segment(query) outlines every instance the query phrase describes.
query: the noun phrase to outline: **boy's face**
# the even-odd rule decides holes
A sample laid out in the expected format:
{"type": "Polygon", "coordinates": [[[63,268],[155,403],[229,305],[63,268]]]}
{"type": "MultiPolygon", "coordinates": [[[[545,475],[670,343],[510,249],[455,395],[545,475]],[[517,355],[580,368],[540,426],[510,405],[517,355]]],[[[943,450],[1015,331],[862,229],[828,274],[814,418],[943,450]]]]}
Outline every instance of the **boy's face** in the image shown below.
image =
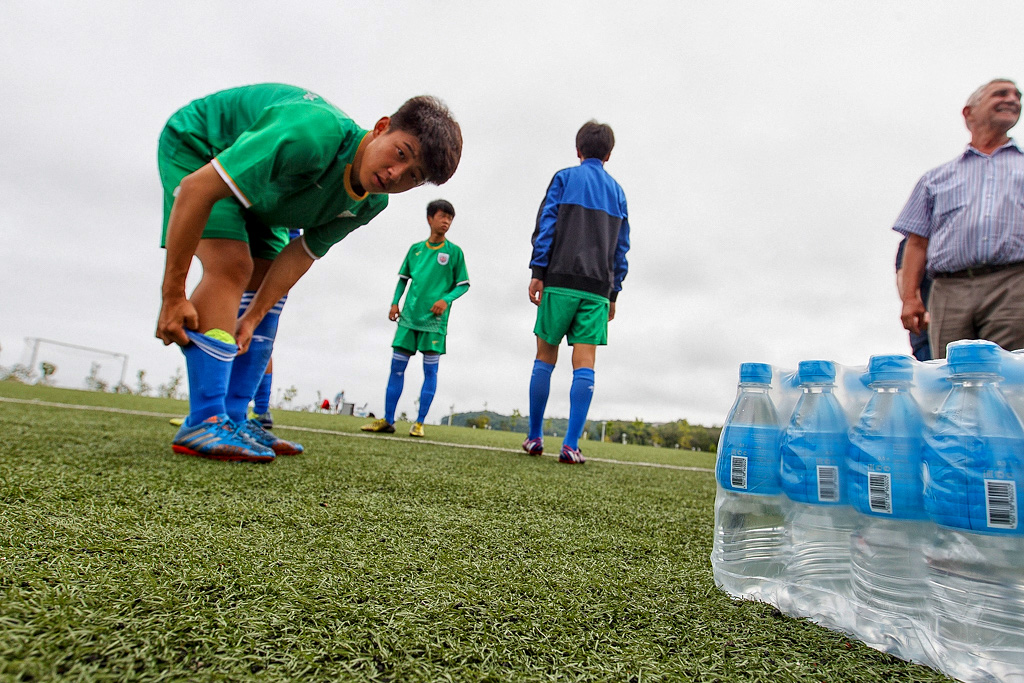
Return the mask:
{"type": "Polygon", "coordinates": [[[454,217],[444,211],[439,210],[432,215],[428,217],[428,224],[431,230],[432,236],[444,236],[447,232],[451,224],[454,217]]]}
{"type": "Polygon", "coordinates": [[[364,149],[357,173],[359,183],[364,190],[372,194],[390,194],[403,192],[423,184],[425,180],[425,173],[420,156],[420,141],[413,135],[404,131],[393,131],[389,129],[390,120],[387,116],[378,121],[371,133],[371,138],[364,149]]]}

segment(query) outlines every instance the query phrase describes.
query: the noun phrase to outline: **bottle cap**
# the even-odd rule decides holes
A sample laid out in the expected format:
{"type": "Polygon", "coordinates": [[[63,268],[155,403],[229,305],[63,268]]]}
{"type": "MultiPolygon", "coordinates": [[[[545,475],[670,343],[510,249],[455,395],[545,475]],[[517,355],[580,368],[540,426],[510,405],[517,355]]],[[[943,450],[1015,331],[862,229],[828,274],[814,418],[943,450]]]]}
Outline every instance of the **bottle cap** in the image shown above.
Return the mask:
{"type": "Polygon", "coordinates": [[[907,355],[895,355],[878,355],[870,357],[868,368],[869,382],[894,381],[912,381],[914,359],[907,355]]]}
{"type": "Polygon", "coordinates": [[[824,360],[811,360],[809,361],[800,361],[798,368],[798,375],[800,384],[811,383],[833,383],[835,378],[835,366],[833,362],[824,360]]]}
{"type": "Polygon", "coordinates": [[[995,343],[982,340],[962,340],[947,344],[947,360],[952,374],[989,373],[998,373],[1000,369],[1002,349],[995,343]]]}
{"type": "Polygon", "coordinates": [[[749,383],[770,384],[772,380],[772,368],[770,364],[749,362],[747,363],[742,363],[740,367],[740,383],[749,383]]]}

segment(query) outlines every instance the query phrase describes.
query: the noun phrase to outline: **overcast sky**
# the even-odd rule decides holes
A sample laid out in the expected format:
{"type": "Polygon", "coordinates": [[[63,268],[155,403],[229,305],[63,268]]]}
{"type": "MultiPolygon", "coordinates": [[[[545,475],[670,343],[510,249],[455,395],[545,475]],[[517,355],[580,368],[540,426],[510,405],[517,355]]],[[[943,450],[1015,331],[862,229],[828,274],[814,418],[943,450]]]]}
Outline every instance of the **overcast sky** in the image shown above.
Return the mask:
{"type": "MultiPolygon", "coordinates": [[[[721,423],[733,400],[739,363],[756,360],[792,369],[801,359],[824,358],[855,366],[877,353],[908,352],[891,265],[899,238],[890,227],[921,173],[959,154],[968,140],[960,111],[971,90],[995,77],[1022,78],[1020,40],[1024,3],[902,0],[898,2],[466,2],[94,1],[2,0],[0,15],[0,366],[28,360],[27,336],[128,353],[129,385],[140,368],[155,386],[183,365],[181,353],[153,338],[163,264],[159,242],[162,197],[155,162],[157,137],[167,117],[190,100],[230,86],[282,81],[315,90],[367,127],[415,94],[436,94],[449,104],[462,126],[466,149],[453,180],[395,196],[385,213],[338,244],[295,287],[283,314],[274,358],[276,387],[297,386],[300,404],[345,389],[347,398],[381,413],[395,325],[386,318],[399,266],[409,243],[426,238],[425,203],[440,196],[452,201],[458,212],[449,236],[465,253],[473,287],[454,305],[430,423],[455,410],[527,411],[535,310],[528,300],[530,240],[539,203],[554,171],[575,164],[574,133],[590,117],[614,126],[617,145],[606,168],[626,190],[632,230],[630,266],[606,348],[599,350],[591,418],[721,423]]],[[[59,383],[81,387],[90,357],[50,348],[39,358],[57,363],[59,383]]],[[[566,346],[553,378],[548,415],[567,416],[571,367],[566,346]]],[[[399,411],[413,412],[423,372],[418,357],[411,365],[399,411]]]]}

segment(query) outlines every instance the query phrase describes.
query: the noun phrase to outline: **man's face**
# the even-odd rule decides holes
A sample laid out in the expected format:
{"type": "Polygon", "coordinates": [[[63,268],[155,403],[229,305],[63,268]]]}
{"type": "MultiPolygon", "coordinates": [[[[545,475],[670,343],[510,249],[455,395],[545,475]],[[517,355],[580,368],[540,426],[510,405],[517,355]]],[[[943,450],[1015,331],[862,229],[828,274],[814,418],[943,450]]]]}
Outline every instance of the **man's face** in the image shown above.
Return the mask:
{"type": "Polygon", "coordinates": [[[978,103],[971,107],[967,107],[965,114],[969,128],[973,131],[980,127],[1006,132],[1016,124],[1020,116],[1021,110],[1021,94],[1014,84],[1009,82],[996,82],[988,85],[984,91],[978,103]]]}
{"type": "Polygon", "coordinates": [[[428,224],[430,227],[432,235],[444,236],[450,227],[454,216],[440,210],[428,217],[428,224]]]}
{"type": "Polygon", "coordinates": [[[374,194],[391,194],[403,192],[423,184],[425,180],[425,173],[422,163],[419,140],[413,135],[404,131],[389,129],[389,119],[385,117],[378,121],[364,150],[358,172],[358,182],[365,191],[374,194]]]}

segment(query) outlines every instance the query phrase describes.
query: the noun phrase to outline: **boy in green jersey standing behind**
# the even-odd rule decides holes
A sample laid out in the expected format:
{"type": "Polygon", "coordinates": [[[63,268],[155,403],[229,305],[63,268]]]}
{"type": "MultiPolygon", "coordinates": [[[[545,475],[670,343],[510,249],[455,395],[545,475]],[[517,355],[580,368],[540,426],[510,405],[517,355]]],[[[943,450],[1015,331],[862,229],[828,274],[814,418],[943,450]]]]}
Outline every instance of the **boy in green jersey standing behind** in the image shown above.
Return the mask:
{"type": "Polygon", "coordinates": [[[411,357],[417,350],[423,353],[424,381],[420,395],[418,416],[410,431],[411,436],[424,437],[423,424],[436,390],[439,357],[446,352],[447,323],[452,302],[466,292],[470,283],[462,249],[445,238],[456,212],[449,202],[439,199],[427,205],[427,219],[431,236],[424,242],[417,242],[411,246],[399,270],[399,278],[388,317],[399,324],[392,346],[394,350],[386,395],[385,416],[362,427],[362,431],[394,433],[395,411],[404,386],[404,373],[411,357]],[[410,280],[411,284],[401,312],[398,304],[410,280]]]}
{"type": "Polygon", "coordinates": [[[432,97],[411,98],[390,117],[381,117],[369,131],[358,126],[349,116],[314,92],[283,84],[260,84],[222,91],[189,103],[171,117],[161,134],[157,158],[164,190],[164,245],[166,258],[156,336],[166,344],[177,343],[185,355],[189,381],[190,413],[171,444],[175,452],[215,459],[268,462],[278,454],[297,454],[302,448],[268,433],[256,419],[246,419],[246,410],[267,367],[287,293],[310,266],[350,232],[367,223],[387,206],[387,195],[403,192],[427,182],[442,184],[452,176],[461,157],[462,132],[443,103],[432,97]],[[204,275],[190,297],[185,294],[185,282],[193,256],[201,261],[204,275]],[[303,235],[289,242],[289,229],[303,229],[303,235]]]}

